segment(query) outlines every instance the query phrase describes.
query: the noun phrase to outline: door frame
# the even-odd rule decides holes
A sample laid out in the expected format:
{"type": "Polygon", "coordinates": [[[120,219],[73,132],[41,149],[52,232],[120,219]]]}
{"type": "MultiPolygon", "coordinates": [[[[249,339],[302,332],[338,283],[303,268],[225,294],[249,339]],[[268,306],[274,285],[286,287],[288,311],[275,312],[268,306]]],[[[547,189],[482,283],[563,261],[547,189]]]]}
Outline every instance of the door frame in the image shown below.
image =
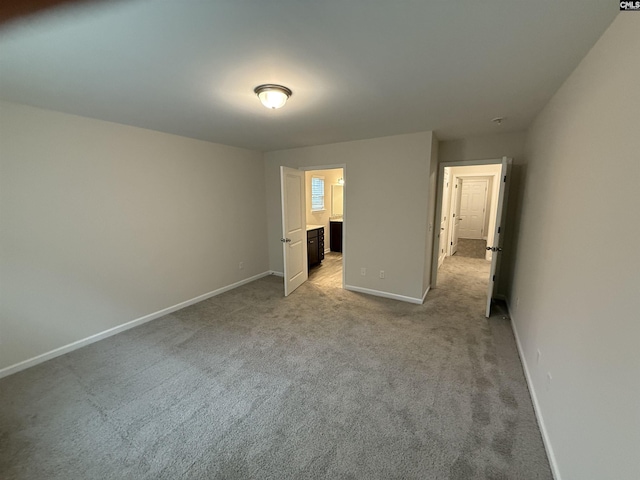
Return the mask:
{"type": "MultiPolygon", "coordinates": [[[[440,218],[442,214],[442,207],[444,168],[447,167],[473,166],[482,165],[489,165],[502,164],[503,157],[483,160],[466,160],[447,162],[440,162],[438,166],[437,186],[436,197],[436,218],[440,218]]],[[[431,288],[437,288],[437,284],[438,264],[437,260],[438,256],[439,236],[439,229],[434,228],[434,232],[432,256],[437,261],[432,261],[431,275],[430,280],[431,288]]]]}
{"type": "Polygon", "coordinates": [[[443,196],[442,200],[443,204],[447,206],[446,217],[441,216],[439,224],[435,228],[440,228],[440,236],[439,240],[440,242],[437,260],[438,264],[439,269],[447,256],[449,256],[450,231],[451,217],[451,192],[448,185],[444,187],[444,175],[447,174],[447,180],[449,184],[451,183],[450,172],[446,169],[443,170],[443,196]],[[443,235],[444,237],[444,250],[442,246],[443,235]],[[444,227],[441,225],[444,221],[444,227]],[[446,188],[446,194],[444,193],[446,188]],[[442,256],[442,262],[441,259],[441,254],[442,256]]]}
{"type": "Polygon", "coordinates": [[[451,199],[449,209],[450,222],[449,239],[449,245],[447,245],[448,256],[453,256],[456,252],[454,252],[454,246],[456,247],[456,251],[459,238],[459,230],[458,233],[458,238],[455,237],[456,229],[456,220],[459,226],[460,218],[460,211],[456,212],[456,211],[460,205],[463,185],[463,179],[454,175],[450,181],[453,185],[453,189],[451,191],[451,199]],[[458,199],[458,193],[456,193],[457,189],[458,181],[460,182],[460,191],[459,193],[460,199],[458,199]],[[455,238],[455,244],[453,243],[455,238]]]}
{"type": "MultiPolygon", "coordinates": [[[[347,187],[348,183],[347,174],[347,168],[346,164],[331,164],[327,165],[303,166],[297,168],[302,171],[327,170],[342,168],[343,174],[342,178],[344,179],[343,190],[343,215],[342,238],[342,290],[345,287],[346,279],[347,252],[348,248],[346,239],[347,221],[347,187]]],[[[325,232],[325,238],[327,238],[327,232],[325,232]]],[[[305,218],[307,212],[305,207],[305,218]]]]}

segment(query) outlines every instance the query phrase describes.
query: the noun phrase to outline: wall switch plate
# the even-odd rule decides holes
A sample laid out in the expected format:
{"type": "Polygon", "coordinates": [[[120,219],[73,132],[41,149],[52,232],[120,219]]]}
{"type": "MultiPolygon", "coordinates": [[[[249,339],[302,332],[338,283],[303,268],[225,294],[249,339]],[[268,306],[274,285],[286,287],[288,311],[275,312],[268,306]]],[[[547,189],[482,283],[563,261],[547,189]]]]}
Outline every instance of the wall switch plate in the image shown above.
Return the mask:
{"type": "Polygon", "coordinates": [[[539,365],[541,357],[541,353],[539,349],[538,348],[536,355],[536,364],[539,365]]]}
{"type": "Polygon", "coordinates": [[[243,262],[239,262],[239,268],[241,271],[244,267],[244,263],[243,262]]]}
{"type": "Polygon", "coordinates": [[[385,278],[385,274],[384,270],[380,270],[379,277],[380,279],[384,279],[385,278]]]}
{"type": "Polygon", "coordinates": [[[552,376],[550,372],[547,372],[547,391],[549,391],[551,387],[552,380],[552,376]]]}

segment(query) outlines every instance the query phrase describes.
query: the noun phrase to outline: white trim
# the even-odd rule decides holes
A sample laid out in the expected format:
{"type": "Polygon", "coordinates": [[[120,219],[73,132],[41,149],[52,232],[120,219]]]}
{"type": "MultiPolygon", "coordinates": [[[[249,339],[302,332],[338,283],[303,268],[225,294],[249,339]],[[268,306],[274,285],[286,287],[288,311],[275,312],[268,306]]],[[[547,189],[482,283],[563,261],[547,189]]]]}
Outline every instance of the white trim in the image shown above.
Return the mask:
{"type": "Polygon", "coordinates": [[[426,289],[422,297],[422,301],[421,304],[423,304],[429,291],[431,286],[429,285],[426,289]]]}
{"type": "Polygon", "coordinates": [[[280,277],[284,277],[284,273],[282,272],[271,270],[267,273],[270,275],[272,275],[280,277]]]}
{"type": "Polygon", "coordinates": [[[544,420],[531,377],[529,368],[525,358],[524,352],[517,330],[513,315],[508,301],[506,302],[507,308],[519,355],[525,375],[526,380],[532,401],[536,418],[541,431],[543,442],[551,468],[552,474],[555,480],[561,480],[561,476],[544,420]]]}
{"type": "Polygon", "coordinates": [[[117,334],[156,319],[186,307],[236,288],[271,274],[271,271],[267,271],[196,297],[138,318],[117,326],[44,353],[1,369],[0,370],[0,378],[5,377],[57,357],[117,334]]]}
{"type": "Polygon", "coordinates": [[[423,304],[423,299],[396,294],[370,289],[347,285],[345,285],[344,289],[355,292],[367,294],[380,297],[388,298],[405,302],[416,304],[423,304]]]}

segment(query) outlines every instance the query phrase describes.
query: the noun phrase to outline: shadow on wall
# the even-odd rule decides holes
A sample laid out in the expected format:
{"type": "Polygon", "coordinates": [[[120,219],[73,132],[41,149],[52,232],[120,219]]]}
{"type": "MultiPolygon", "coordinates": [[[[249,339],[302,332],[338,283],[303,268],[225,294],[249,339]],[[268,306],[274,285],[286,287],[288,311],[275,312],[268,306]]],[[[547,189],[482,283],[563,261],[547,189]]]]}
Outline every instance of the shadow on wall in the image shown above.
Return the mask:
{"type": "Polygon", "coordinates": [[[511,182],[508,199],[506,223],[508,227],[505,233],[505,250],[509,252],[508,261],[501,266],[500,277],[498,288],[498,292],[506,295],[507,299],[511,299],[511,293],[513,276],[515,272],[515,260],[517,257],[518,243],[520,231],[520,223],[524,196],[525,182],[527,167],[526,163],[515,163],[516,161],[523,162],[522,157],[517,160],[515,158],[511,170],[511,182]]]}
{"type": "Polygon", "coordinates": [[[28,1],[4,2],[0,8],[0,25],[7,24],[24,20],[28,17],[32,17],[37,14],[41,14],[55,8],[59,9],[67,7],[73,4],[90,4],[103,2],[107,0],[31,0],[28,1]]]}

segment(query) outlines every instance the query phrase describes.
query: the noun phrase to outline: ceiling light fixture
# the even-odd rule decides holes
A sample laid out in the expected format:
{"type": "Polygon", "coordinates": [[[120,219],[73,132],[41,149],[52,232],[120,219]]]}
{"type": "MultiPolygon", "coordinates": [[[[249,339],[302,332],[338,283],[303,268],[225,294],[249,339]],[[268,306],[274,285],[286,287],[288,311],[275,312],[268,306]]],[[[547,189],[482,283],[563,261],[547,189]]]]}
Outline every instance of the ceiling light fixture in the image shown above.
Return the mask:
{"type": "Polygon", "coordinates": [[[292,91],[288,88],[280,85],[272,84],[264,84],[256,87],[254,91],[264,106],[270,109],[276,109],[281,108],[292,94],[292,91]]]}

